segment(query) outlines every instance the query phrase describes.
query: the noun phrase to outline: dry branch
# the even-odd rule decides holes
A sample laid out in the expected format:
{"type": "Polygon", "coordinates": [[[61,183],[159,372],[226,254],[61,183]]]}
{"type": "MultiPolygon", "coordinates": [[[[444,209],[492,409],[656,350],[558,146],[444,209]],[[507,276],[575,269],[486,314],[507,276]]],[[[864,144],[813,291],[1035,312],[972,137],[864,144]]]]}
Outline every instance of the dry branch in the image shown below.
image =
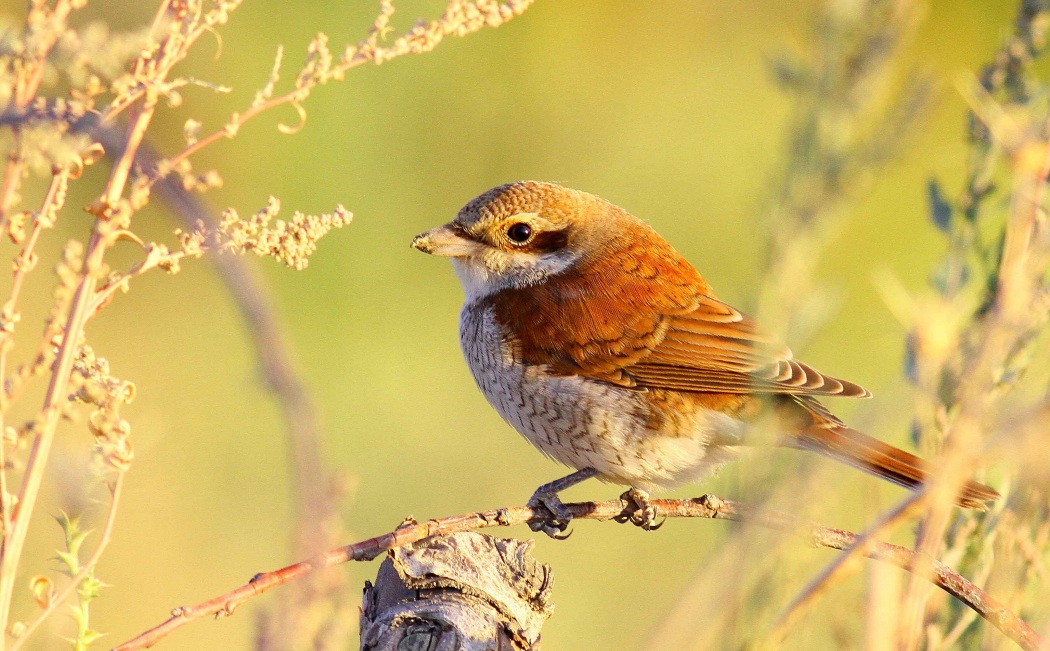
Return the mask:
{"type": "MultiPolygon", "coordinates": [[[[137,277],[156,268],[175,273],[183,259],[200,257],[206,248],[271,255],[296,268],[303,268],[319,237],[350,221],[351,214],[340,206],[331,214],[315,216],[296,213],[291,220],[274,220],[280,204],[274,197],[253,217],[243,220],[230,208],[211,231],[199,220],[176,233],[177,246],[145,241],[132,230],[133,217],[149,202],[151,189],[161,194],[181,181],[183,190],[206,190],[217,185],[215,171],[191,183],[191,155],[219,138],[232,138],[244,122],[279,105],[291,105],[303,120],[303,104],[315,86],[340,79],[353,67],[431,51],[446,37],[463,37],[484,28],[499,26],[526,10],[533,0],[448,0],[441,17],[396,33],[389,26],[395,7],[391,0],[379,0],[379,11],[368,37],[334,56],[323,33],[313,40],[288,92],[274,97],[280,65],[246,111],[234,114],[223,128],[199,140],[187,122],[187,146],[165,158],[144,166],[143,148],[157,110],[181,102],[179,90],[192,84],[221,88],[173,74],[198,39],[224,25],[242,0],[160,0],[152,26],[107,40],[106,56],[116,59],[111,71],[81,63],[99,58],[66,18],[87,0],[30,1],[23,29],[7,32],[9,42],[0,58],[5,106],[0,107],[0,125],[14,136],[0,190],[0,231],[23,250],[14,258],[15,274],[10,294],[0,310],[0,425],[5,440],[0,452],[0,649],[6,648],[7,636],[23,632],[16,645],[25,644],[25,625],[8,626],[27,538],[45,479],[60,419],[75,415],[74,402],[95,407],[87,425],[107,469],[124,472],[131,461],[130,426],[115,409],[133,394],[133,385],[110,377],[107,362],[90,350],[85,333],[91,320],[137,277]],[[26,275],[37,265],[36,243],[43,231],[52,228],[64,207],[68,183],[104,153],[93,137],[115,136],[116,146],[106,146],[112,163],[109,175],[87,210],[94,218],[87,240],[70,240],[56,266],[59,281],[37,352],[30,363],[9,369],[20,296],[26,275]],[[50,171],[51,184],[38,208],[17,211],[24,172],[37,166],[50,171]],[[32,379],[44,377],[48,382],[43,404],[25,424],[10,423],[11,409],[32,379]],[[142,246],[143,259],[123,273],[111,270],[107,254],[117,241],[132,241],[142,246]],[[38,95],[49,67],[66,74],[56,97],[38,95]]],[[[280,331],[258,282],[237,263],[226,263],[227,278],[256,336],[269,384],[279,395],[288,417],[299,483],[301,555],[335,544],[330,524],[336,515],[325,474],[321,471],[314,418],[307,396],[279,342],[280,331]]],[[[73,642],[83,648],[98,636],[92,630],[90,637],[73,642]]],[[[47,607],[28,632],[55,609],[47,607]]]]}
{"type": "MultiPolygon", "coordinates": [[[[546,521],[550,516],[545,509],[517,506],[439,518],[420,523],[410,518],[391,532],[360,542],[333,549],[318,556],[274,571],[257,574],[245,585],[196,605],[176,608],[169,619],[117,647],[113,651],[131,651],[152,646],[178,628],[203,617],[230,615],[243,603],[271,589],[328,567],[350,561],[368,561],[394,549],[432,537],[469,530],[546,521]]],[[[918,566],[932,567],[928,580],[975,611],[1026,651],[1038,651],[1042,643],[1036,632],[998,600],[939,561],[920,558],[919,554],[904,547],[879,542],[866,544],[865,557],[898,566],[910,572],[918,566]]],[[[660,500],[651,501],[661,516],[669,518],[702,518],[740,521],[790,533],[805,538],[812,546],[846,550],[862,542],[861,536],[851,532],[800,520],[788,512],[758,510],[744,504],[724,500],[710,494],[697,498],[660,500]]],[[[618,500],[567,504],[574,518],[605,521],[621,518],[629,519],[635,505],[618,500]]]]}

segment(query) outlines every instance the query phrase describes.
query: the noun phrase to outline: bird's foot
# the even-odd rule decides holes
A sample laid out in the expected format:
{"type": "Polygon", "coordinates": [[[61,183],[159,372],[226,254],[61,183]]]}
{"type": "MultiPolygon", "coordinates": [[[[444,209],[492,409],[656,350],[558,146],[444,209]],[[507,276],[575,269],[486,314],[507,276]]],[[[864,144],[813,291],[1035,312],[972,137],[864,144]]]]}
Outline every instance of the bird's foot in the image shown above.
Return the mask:
{"type": "Polygon", "coordinates": [[[551,517],[545,520],[536,520],[529,523],[530,528],[536,532],[542,532],[555,539],[562,540],[568,538],[570,534],[566,532],[573,517],[572,513],[558,497],[558,493],[587,479],[597,476],[599,472],[592,468],[584,468],[569,475],[540,486],[528,501],[527,505],[532,508],[542,507],[551,513],[551,517]]]}
{"type": "Polygon", "coordinates": [[[654,531],[662,527],[667,518],[658,521],[658,510],[652,503],[648,493],[640,489],[633,487],[619,497],[623,505],[623,513],[614,519],[618,522],[623,523],[629,522],[646,531],[654,531]]]}
{"type": "Polygon", "coordinates": [[[568,530],[569,524],[573,517],[572,513],[559,498],[556,492],[545,491],[546,486],[538,488],[526,505],[534,509],[543,508],[550,512],[550,519],[529,521],[529,526],[532,531],[544,533],[553,539],[562,540],[567,539],[571,534],[568,530]]]}

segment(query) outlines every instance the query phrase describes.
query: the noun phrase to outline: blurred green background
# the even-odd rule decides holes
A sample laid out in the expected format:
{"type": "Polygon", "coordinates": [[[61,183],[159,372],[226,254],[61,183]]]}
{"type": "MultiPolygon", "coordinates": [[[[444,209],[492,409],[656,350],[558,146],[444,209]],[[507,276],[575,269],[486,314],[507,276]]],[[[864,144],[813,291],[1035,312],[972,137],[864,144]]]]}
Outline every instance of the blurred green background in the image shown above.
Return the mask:
{"type": "MultiPolygon", "coordinates": [[[[774,84],[768,61],[783,52],[805,50],[819,3],[740,0],[625,2],[541,0],[521,17],[498,29],[444,42],[435,52],[352,71],[345,82],[319,88],[306,104],[310,117],[298,135],[280,135],[274,124],[297,119],[291,110],[265,115],[198,156],[195,169],[219,168],[227,183],[205,197],[216,212],[230,205],[249,215],[273,193],[290,211],[323,212],[340,202],[357,215],[351,226],[326,237],[304,273],[257,259],[273,289],[302,371],[323,416],[325,457],[351,484],[343,512],[353,540],[386,532],[408,514],[425,518],[524,502],[536,486],[566,472],[535,451],[497,417],[474,387],[457,346],[460,291],[447,263],[408,249],[412,235],[451,218],[463,203],[491,186],[517,179],[551,180],[599,194],[649,221],[702,271],[724,300],[752,309],[764,242],[763,216],[784,159],[791,99],[774,84]]],[[[187,263],[182,274],[146,276],[91,325],[88,336],[119,377],[137,382],[138,398],[128,409],[137,453],[111,547],[98,572],[110,586],[94,607],[97,629],[111,633],[99,646],[116,643],[163,619],[171,607],[203,600],[241,584],[256,572],[289,564],[292,516],[283,422],[261,382],[241,321],[207,262],[187,263]]],[[[822,370],[860,382],[875,392],[875,400],[832,407],[862,425],[885,413],[876,434],[905,445],[910,401],[900,379],[903,333],[873,288],[872,273],[890,269],[911,289],[921,288],[944,246],[926,217],[925,182],[934,175],[954,194],[964,173],[964,105],[954,84],[991,55],[1011,21],[1015,3],[944,0],[930,3],[907,57],[935,81],[935,100],[893,161],[847,209],[847,222],[822,264],[820,283],[836,303],[824,329],[795,352],[822,370]]],[[[611,524],[578,523],[569,542],[538,541],[536,556],[555,567],[557,612],[545,629],[546,649],[636,649],[731,530],[719,521],[676,521],[654,534],[611,524]]],[[[246,105],[268,76],[277,44],[284,44],[287,82],[315,32],[326,31],[335,50],[367,33],[377,3],[359,0],[259,0],[246,3],[221,30],[221,48],[207,36],[182,73],[235,88],[228,96],[188,87],[181,107],[161,111],[151,137],[162,152],[178,149],[184,120],[197,117],[209,132],[246,105]]],[[[165,649],[247,649],[267,594],[223,622],[197,622],[162,643],[165,649]]],[[[152,19],[155,3],[93,0],[77,21],[104,19],[117,29],[132,29],[152,19]]],[[[36,520],[25,575],[48,568],[61,533],[42,513],[36,520]]],[[[844,492],[886,506],[900,490],[845,469],[834,476],[844,492]]],[[[78,187],[51,247],[88,224],[75,207],[89,202],[105,170],[95,169],[78,187]]],[[[155,207],[138,216],[138,233],[168,242],[175,221],[155,207]]],[[[443,1],[400,1],[395,26],[403,30],[418,16],[436,17],[443,1]]],[[[800,649],[828,642],[819,619],[810,619],[791,640],[800,649]]],[[[708,484],[679,492],[735,494],[733,468],[708,484]]],[[[620,488],[588,482],[568,496],[608,500],[620,488]]],[[[69,427],[59,445],[72,456],[88,444],[81,426],[69,427]]],[[[376,564],[343,567],[355,592],[377,569],[376,564]]],[[[831,560],[831,553],[801,549],[816,566],[831,560]]],[[[836,525],[860,526],[864,514],[846,512],[836,525]]],[[[46,299],[46,277],[31,287],[46,299]]],[[[20,9],[8,3],[8,18],[18,21],[20,9]]],[[[524,528],[498,534],[528,537],[524,528]]]]}

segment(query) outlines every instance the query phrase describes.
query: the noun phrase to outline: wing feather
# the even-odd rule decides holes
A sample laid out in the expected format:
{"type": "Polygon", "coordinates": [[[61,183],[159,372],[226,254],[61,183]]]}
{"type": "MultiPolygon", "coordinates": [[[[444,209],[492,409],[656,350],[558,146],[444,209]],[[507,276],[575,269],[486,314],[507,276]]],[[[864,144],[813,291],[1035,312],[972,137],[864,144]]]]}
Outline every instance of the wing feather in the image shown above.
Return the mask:
{"type": "Polygon", "coordinates": [[[645,225],[643,233],[608,242],[601,255],[581,262],[574,272],[555,275],[538,285],[504,290],[485,299],[509,336],[509,347],[521,362],[540,366],[555,375],[580,375],[623,386],[696,392],[792,394],[802,396],[833,395],[864,398],[871,394],[857,384],[827,376],[794,359],[790,350],[759,329],[754,320],[714,297],[709,285],[673,248],[645,225]]]}

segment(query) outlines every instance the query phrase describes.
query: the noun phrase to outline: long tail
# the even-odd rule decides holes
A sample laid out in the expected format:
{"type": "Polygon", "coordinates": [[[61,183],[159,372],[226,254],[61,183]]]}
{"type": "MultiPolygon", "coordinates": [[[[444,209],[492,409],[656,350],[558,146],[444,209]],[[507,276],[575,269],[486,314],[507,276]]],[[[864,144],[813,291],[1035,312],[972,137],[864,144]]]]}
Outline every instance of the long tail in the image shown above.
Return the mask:
{"type": "MultiPolygon", "coordinates": [[[[926,482],[929,475],[929,463],[914,455],[840,424],[824,422],[812,425],[799,431],[791,441],[789,446],[814,451],[910,489],[916,489],[926,482]]],[[[962,487],[956,501],[959,506],[985,510],[987,502],[997,500],[1001,495],[992,488],[974,481],[968,481],[962,487]]]]}

